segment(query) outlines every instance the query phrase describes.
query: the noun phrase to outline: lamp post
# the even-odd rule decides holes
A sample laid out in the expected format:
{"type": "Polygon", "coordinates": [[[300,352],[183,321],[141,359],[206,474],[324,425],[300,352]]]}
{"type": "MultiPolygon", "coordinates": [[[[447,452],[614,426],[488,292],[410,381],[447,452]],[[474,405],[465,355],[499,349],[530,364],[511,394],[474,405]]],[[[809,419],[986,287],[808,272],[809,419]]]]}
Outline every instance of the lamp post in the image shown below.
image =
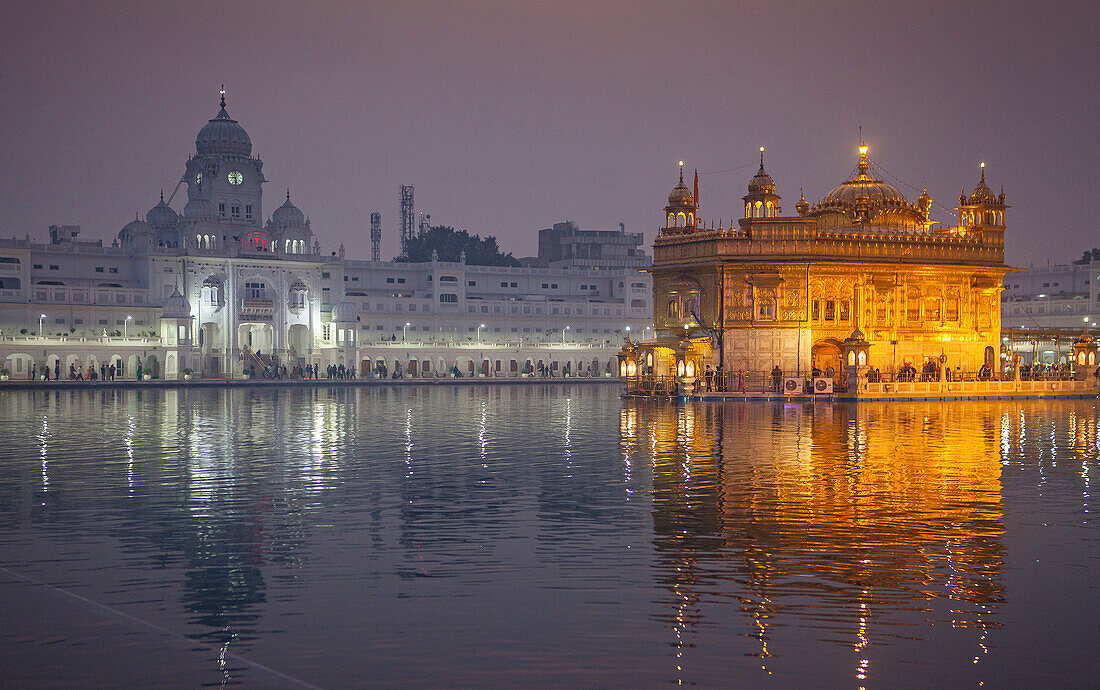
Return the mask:
{"type": "Polygon", "coordinates": [[[133,319],[132,315],[127,315],[124,321],[124,338],[128,337],[128,322],[133,319]]]}
{"type": "Polygon", "coordinates": [[[562,332],[563,334],[563,344],[565,344],[566,340],[566,331],[571,330],[571,326],[568,326],[564,327],[562,332]]]}
{"type": "Polygon", "coordinates": [[[479,345],[481,343],[480,332],[481,329],[486,327],[485,323],[481,323],[477,328],[477,341],[479,345]]]}
{"type": "Polygon", "coordinates": [[[403,327],[403,341],[407,341],[406,333],[406,329],[412,325],[411,322],[406,322],[403,327]]]}
{"type": "Polygon", "coordinates": [[[44,325],[43,326],[45,317],[46,319],[46,314],[42,313],[41,315],[40,313],[40,322],[39,335],[40,337],[45,335],[43,331],[44,325]]]}

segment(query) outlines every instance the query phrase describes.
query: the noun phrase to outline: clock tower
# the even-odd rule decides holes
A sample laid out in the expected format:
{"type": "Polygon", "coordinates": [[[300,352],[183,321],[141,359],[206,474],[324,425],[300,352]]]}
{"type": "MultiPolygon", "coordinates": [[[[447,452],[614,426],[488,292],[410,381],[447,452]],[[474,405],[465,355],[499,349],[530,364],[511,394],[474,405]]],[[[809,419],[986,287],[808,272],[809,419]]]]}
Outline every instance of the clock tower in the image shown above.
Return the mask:
{"type": "Polygon", "coordinates": [[[196,139],[196,154],[189,158],[186,165],[185,180],[188,186],[188,201],[196,201],[209,210],[222,226],[227,243],[262,227],[262,184],[266,181],[262,173],[262,160],[251,155],[252,145],[248,134],[238,122],[230,117],[226,109],[225,89],[221,90],[220,111],[200,131],[196,139]]]}

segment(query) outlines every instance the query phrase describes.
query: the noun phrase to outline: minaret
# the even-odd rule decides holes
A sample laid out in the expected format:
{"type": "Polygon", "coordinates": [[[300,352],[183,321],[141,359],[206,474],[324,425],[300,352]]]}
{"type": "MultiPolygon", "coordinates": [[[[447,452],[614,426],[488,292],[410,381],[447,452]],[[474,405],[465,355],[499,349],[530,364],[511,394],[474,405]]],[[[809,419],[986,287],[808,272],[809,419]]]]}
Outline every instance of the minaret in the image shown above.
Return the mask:
{"type": "Polygon", "coordinates": [[[679,181],[668,197],[668,204],[665,208],[666,220],[666,225],[660,233],[674,233],[692,232],[696,228],[697,216],[697,207],[694,195],[684,182],[683,175],[683,161],[680,161],[680,174],[679,181]]]}
{"type": "Polygon", "coordinates": [[[763,145],[760,149],[760,168],[750,181],[748,187],[748,194],[742,198],[745,203],[745,218],[771,218],[778,217],[781,211],[779,204],[781,197],[776,194],[774,181],[766,171],[764,165],[764,148],[763,145]]]}
{"type": "Polygon", "coordinates": [[[1005,203],[1005,196],[1002,189],[1000,196],[995,196],[986,183],[984,174],[985,162],[980,163],[981,174],[980,181],[968,198],[964,190],[960,197],[960,204],[957,208],[959,223],[959,234],[979,233],[984,240],[996,246],[1003,247],[1003,241],[1005,225],[1005,211],[1008,207],[1005,203]]]}

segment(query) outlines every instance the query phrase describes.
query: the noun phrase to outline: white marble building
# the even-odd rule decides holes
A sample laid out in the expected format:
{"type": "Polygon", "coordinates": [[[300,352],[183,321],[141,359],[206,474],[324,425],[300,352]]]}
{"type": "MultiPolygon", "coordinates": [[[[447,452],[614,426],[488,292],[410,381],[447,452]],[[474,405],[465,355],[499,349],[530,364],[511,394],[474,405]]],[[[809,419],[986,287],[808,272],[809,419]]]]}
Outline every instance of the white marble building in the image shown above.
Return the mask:
{"type": "MultiPolygon", "coordinates": [[[[362,375],[384,360],[390,372],[397,368],[421,376],[439,376],[457,366],[463,374],[514,375],[540,363],[572,372],[613,372],[616,351],[628,331],[644,335],[653,320],[651,276],[633,269],[611,270],[488,267],[438,261],[425,263],[375,262],[347,258],[344,247],[324,252],[307,216],[287,198],[263,221],[263,167],[244,128],[228,115],[223,94],[220,112],[197,133],[195,153],[185,163],[186,204],[179,214],[162,197],[143,218],[128,222],[111,242],[78,240],[79,226],[51,226],[49,242],[36,242],[29,236],[0,240],[0,360],[11,378],[24,379],[47,366],[66,377],[70,364],[83,370],[113,363],[132,379],[138,367],[156,377],[178,378],[188,371],[207,377],[237,377],[276,358],[282,365],[342,363],[362,375]]],[[[359,232],[366,255],[367,220],[359,232]]]]}

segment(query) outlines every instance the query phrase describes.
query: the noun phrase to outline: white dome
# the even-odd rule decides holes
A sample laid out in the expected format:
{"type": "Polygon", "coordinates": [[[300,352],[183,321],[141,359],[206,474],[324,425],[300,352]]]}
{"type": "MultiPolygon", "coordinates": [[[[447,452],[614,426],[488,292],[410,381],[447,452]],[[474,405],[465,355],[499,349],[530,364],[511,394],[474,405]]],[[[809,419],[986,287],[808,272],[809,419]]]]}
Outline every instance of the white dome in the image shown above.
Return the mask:
{"type": "Polygon", "coordinates": [[[332,311],[332,317],[334,322],[342,323],[353,322],[358,318],[358,309],[354,304],[346,299],[344,299],[335,306],[332,311]]]}
{"type": "Polygon", "coordinates": [[[159,203],[152,208],[146,215],[145,221],[155,230],[170,230],[175,228],[178,222],[178,216],[172,208],[165,203],[162,192],[159,203]]]}
{"type": "Polygon", "coordinates": [[[199,132],[196,139],[196,150],[199,156],[225,156],[246,157],[250,156],[252,146],[249,135],[241,125],[230,117],[225,109],[224,96],[221,109],[215,118],[209,121],[199,132]]]}
{"type": "Polygon", "coordinates": [[[305,219],[303,212],[292,203],[288,190],[286,201],[273,212],[271,220],[274,224],[282,226],[304,225],[305,219]]]}
{"type": "Polygon", "coordinates": [[[187,299],[175,288],[171,296],[165,302],[162,307],[162,313],[161,318],[187,319],[192,317],[191,306],[187,299]]]}
{"type": "Polygon", "coordinates": [[[150,225],[145,221],[135,218],[135,220],[124,226],[117,236],[121,242],[127,239],[134,239],[141,236],[145,236],[154,237],[154,232],[150,225]]]}

